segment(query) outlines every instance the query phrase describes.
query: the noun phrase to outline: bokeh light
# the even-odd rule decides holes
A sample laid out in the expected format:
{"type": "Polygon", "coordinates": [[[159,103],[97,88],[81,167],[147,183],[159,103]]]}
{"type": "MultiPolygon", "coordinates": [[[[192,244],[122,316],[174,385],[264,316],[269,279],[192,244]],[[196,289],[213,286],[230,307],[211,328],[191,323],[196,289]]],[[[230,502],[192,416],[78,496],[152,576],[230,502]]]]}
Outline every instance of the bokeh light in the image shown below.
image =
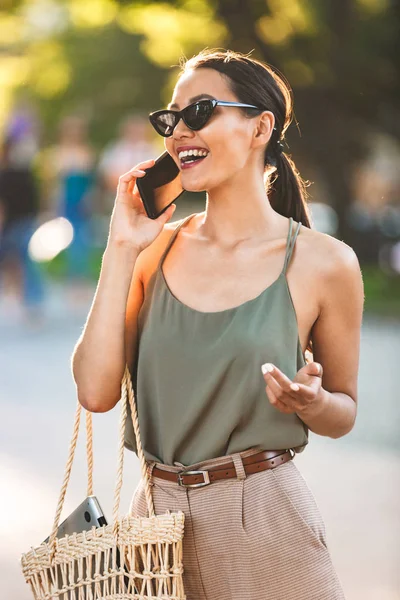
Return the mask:
{"type": "Polygon", "coordinates": [[[56,257],[59,253],[70,245],[73,239],[74,234],[72,225],[65,217],[58,217],[40,225],[31,238],[28,249],[30,255],[33,260],[37,262],[42,262],[49,261],[56,257]]]}

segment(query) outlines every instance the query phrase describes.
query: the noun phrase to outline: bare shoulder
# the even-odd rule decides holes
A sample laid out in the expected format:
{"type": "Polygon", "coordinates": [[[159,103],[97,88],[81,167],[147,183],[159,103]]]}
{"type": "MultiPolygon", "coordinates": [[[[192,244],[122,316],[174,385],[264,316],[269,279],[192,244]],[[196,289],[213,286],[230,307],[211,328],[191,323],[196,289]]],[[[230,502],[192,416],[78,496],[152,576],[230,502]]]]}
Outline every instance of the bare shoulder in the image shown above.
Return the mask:
{"type": "Polygon", "coordinates": [[[330,235],[302,226],[298,239],[300,260],[306,267],[305,271],[310,273],[313,283],[317,285],[319,290],[320,306],[328,304],[340,298],[343,300],[357,297],[361,300],[364,296],[362,276],[359,260],[353,248],[344,242],[330,235]]]}
{"type": "Polygon", "coordinates": [[[360,270],[358,258],[353,248],[342,241],[328,234],[302,226],[298,239],[301,254],[307,264],[312,266],[314,272],[326,279],[336,278],[342,273],[350,272],[354,273],[360,270]]]}
{"type": "Polygon", "coordinates": [[[169,241],[176,228],[181,224],[185,217],[181,218],[182,219],[167,222],[158,236],[146,249],[141,252],[138,258],[138,270],[144,287],[146,287],[149,280],[154,272],[169,241]]]}

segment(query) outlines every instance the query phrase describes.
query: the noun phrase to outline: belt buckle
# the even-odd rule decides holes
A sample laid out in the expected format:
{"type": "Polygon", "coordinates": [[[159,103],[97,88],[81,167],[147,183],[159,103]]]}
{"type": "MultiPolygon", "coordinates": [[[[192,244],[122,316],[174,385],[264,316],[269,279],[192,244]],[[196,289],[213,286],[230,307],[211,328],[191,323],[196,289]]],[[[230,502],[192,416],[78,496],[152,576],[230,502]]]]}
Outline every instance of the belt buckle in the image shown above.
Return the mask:
{"type": "Polygon", "coordinates": [[[179,472],[178,475],[178,483],[180,486],[192,488],[202,487],[207,485],[211,483],[208,471],[206,470],[192,470],[194,471],[189,471],[179,472]],[[197,474],[203,474],[204,480],[204,482],[188,484],[185,484],[182,480],[182,476],[185,475],[195,475],[197,474]]]}

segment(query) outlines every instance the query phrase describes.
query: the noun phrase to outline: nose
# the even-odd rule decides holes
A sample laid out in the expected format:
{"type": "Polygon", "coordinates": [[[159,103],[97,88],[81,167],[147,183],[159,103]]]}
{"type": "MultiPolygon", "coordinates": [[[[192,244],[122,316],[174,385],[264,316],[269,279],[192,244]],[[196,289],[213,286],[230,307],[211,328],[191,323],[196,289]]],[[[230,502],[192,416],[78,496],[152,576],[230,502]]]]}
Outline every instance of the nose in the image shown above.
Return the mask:
{"type": "Polygon", "coordinates": [[[195,132],[188,127],[185,123],[181,117],[178,122],[173,131],[172,137],[175,139],[180,139],[182,136],[187,137],[194,137],[195,133],[195,132]]]}

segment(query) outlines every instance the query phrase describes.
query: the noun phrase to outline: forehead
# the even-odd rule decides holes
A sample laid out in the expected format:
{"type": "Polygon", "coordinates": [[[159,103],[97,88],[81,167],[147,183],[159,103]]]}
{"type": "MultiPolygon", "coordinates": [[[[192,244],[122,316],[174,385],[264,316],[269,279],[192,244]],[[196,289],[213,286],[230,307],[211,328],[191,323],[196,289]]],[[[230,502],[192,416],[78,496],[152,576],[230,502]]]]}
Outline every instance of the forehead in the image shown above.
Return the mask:
{"type": "Polygon", "coordinates": [[[237,100],[235,96],[229,87],[227,79],[216,70],[208,68],[203,68],[195,70],[191,70],[181,76],[176,84],[169,107],[172,108],[181,108],[203,97],[210,97],[221,100],[237,100]]]}

